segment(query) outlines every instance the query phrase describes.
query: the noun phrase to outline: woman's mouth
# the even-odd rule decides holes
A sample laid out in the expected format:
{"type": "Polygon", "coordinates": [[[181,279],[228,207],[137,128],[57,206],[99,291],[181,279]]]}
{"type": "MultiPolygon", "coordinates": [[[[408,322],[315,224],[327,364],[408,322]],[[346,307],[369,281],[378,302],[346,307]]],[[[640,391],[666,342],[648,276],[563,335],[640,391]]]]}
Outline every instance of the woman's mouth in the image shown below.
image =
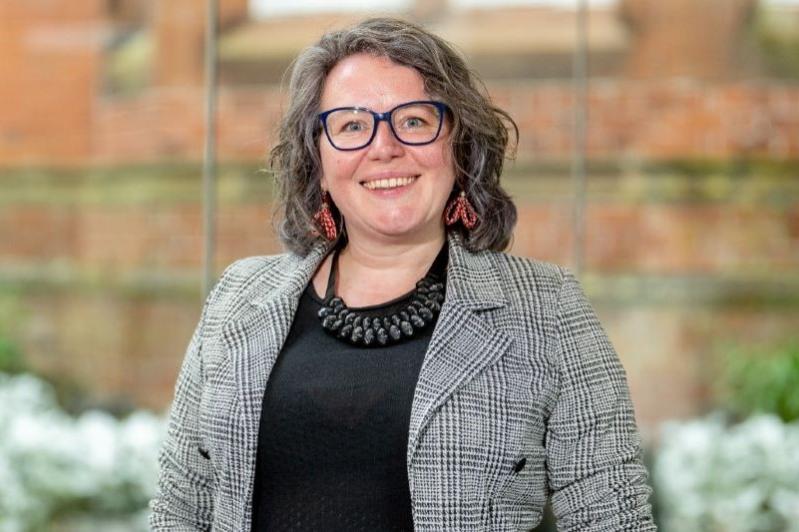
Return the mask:
{"type": "Polygon", "coordinates": [[[408,176],[406,177],[402,177],[379,179],[367,181],[361,183],[364,187],[370,190],[388,190],[407,186],[413,183],[419,176],[408,176]]]}

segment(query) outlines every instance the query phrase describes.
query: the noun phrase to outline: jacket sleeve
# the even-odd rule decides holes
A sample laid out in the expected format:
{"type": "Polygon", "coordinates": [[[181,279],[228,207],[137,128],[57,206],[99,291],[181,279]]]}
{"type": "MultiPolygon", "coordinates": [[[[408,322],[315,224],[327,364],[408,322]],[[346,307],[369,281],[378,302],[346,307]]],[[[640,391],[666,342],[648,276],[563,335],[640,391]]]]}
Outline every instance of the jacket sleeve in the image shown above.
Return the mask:
{"type": "Polygon", "coordinates": [[[642,462],[640,438],[637,429],[624,370],[595,313],[574,276],[568,270],[562,269],[563,281],[558,297],[556,348],[559,380],[558,398],[549,418],[546,440],[548,481],[552,496],[551,500],[559,531],[656,531],[648,501],[651,490],[647,484],[647,472],[642,462]]]}
{"type": "Polygon", "coordinates": [[[213,471],[210,461],[201,454],[199,418],[199,408],[203,385],[202,344],[203,330],[212,294],[208,299],[201,318],[189,344],[178,378],[173,402],[169,416],[167,435],[159,454],[160,471],[156,494],[151,503],[150,527],[154,531],[187,532],[211,530],[213,510],[213,471]]]}

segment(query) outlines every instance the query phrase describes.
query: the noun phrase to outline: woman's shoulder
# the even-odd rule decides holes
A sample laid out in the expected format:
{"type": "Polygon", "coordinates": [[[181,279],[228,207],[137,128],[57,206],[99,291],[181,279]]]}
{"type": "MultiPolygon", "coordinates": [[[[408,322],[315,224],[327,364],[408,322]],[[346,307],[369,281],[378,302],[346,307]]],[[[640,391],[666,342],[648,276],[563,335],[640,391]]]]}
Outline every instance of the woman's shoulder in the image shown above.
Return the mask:
{"type": "Polygon", "coordinates": [[[273,272],[282,270],[282,266],[292,259],[293,255],[290,253],[283,253],[281,254],[253,256],[237,259],[225,268],[216,285],[215,290],[227,293],[232,292],[237,293],[242,288],[251,284],[253,280],[269,276],[273,272]]]}
{"type": "Polygon", "coordinates": [[[261,292],[266,288],[278,285],[281,279],[285,278],[287,272],[295,270],[302,259],[291,253],[281,253],[281,254],[254,256],[239,259],[230,264],[221,275],[207,299],[206,306],[211,312],[224,314],[228,317],[236,313],[235,309],[245,307],[254,294],[261,292]]]}
{"type": "Polygon", "coordinates": [[[568,269],[562,265],[534,258],[514,255],[506,252],[497,252],[495,254],[499,260],[503,261],[512,269],[515,274],[525,277],[534,276],[532,277],[551,279],[555,281],[562,282],[565,275],[568,269]]]}
{"type": "Polygon", "coordinates": [[[236,260],[226,267],[219,280],[219,284],[231,285],[235,284],[239,284],[252,278],[266,274],[293,258],[293,253],[280,253],[280,254],[252,256],[241,258],[236,260]]]}
{"type": "Polygon", "coordinates": [[[527,314],[531,313],[554,317],[558,320],[582,320],[586,323],[592,322],[598,328],[594,309],[581,283],[575,274],[567,267],[544,261],[501,253],[496,255],[502,279],[506,298],[516,310],[527,314]]]}
{"type": "Polygon", "coordinates": [[[504,284],[511,289],[525,293],[533,292],[538,295],[549,295],[556,298],[566,281],[574,277],[566,267],[550,262],[528,257],[518,256],[504,252],[492,252],[492,258],[500,271],[504,284]]]}

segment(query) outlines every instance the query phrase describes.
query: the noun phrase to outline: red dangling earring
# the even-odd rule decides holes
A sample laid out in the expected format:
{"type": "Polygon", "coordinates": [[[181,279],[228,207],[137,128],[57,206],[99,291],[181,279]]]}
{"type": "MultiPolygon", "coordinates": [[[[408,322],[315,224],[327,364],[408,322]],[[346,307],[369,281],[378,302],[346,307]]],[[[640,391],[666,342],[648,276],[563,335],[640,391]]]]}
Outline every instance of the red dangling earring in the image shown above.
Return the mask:
{"type": "Polygon", "coordinates": [[[479,220],[478,215],[471,204],[466,197],[465,192],[461,191],[459,195],[451,200],[448,204],[445,210],[445,222],[447,226],[455,225],[460,220],[466,229],[472,230],[477,224],[479,220]]]}
{"type": "Polygon", "coordinates": [[[321,204],[313,219],[321,230],[321,234],[329,241],[336,240],[338,232],[334,218],[330,208],[329,199],[329,193],[323,190],[321,204]]]}

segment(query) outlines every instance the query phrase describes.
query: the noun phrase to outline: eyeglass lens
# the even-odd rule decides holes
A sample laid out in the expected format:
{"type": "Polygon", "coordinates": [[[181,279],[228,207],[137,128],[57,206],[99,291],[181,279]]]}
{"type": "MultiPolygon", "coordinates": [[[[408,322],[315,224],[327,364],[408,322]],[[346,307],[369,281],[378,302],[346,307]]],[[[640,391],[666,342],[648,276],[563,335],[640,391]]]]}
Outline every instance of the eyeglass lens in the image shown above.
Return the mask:
{"type": "MultiPolygon", "coordinates": [[[[423,144],[431,142],[435,139],[440,129],[442,116],[438,109],[435,105],[424,103],[415,103],[395,108],[391,114],[391,124],[393,132],[400,141],[407,144],[423,144]]],[[[340,149],[352,149],[362,147],[368,144],[372,138],[376,120],[372,113],[366,110],[358,109],[341,109],[331,113],[326,117],[328,134],[333,145],[340,149]]]]}

